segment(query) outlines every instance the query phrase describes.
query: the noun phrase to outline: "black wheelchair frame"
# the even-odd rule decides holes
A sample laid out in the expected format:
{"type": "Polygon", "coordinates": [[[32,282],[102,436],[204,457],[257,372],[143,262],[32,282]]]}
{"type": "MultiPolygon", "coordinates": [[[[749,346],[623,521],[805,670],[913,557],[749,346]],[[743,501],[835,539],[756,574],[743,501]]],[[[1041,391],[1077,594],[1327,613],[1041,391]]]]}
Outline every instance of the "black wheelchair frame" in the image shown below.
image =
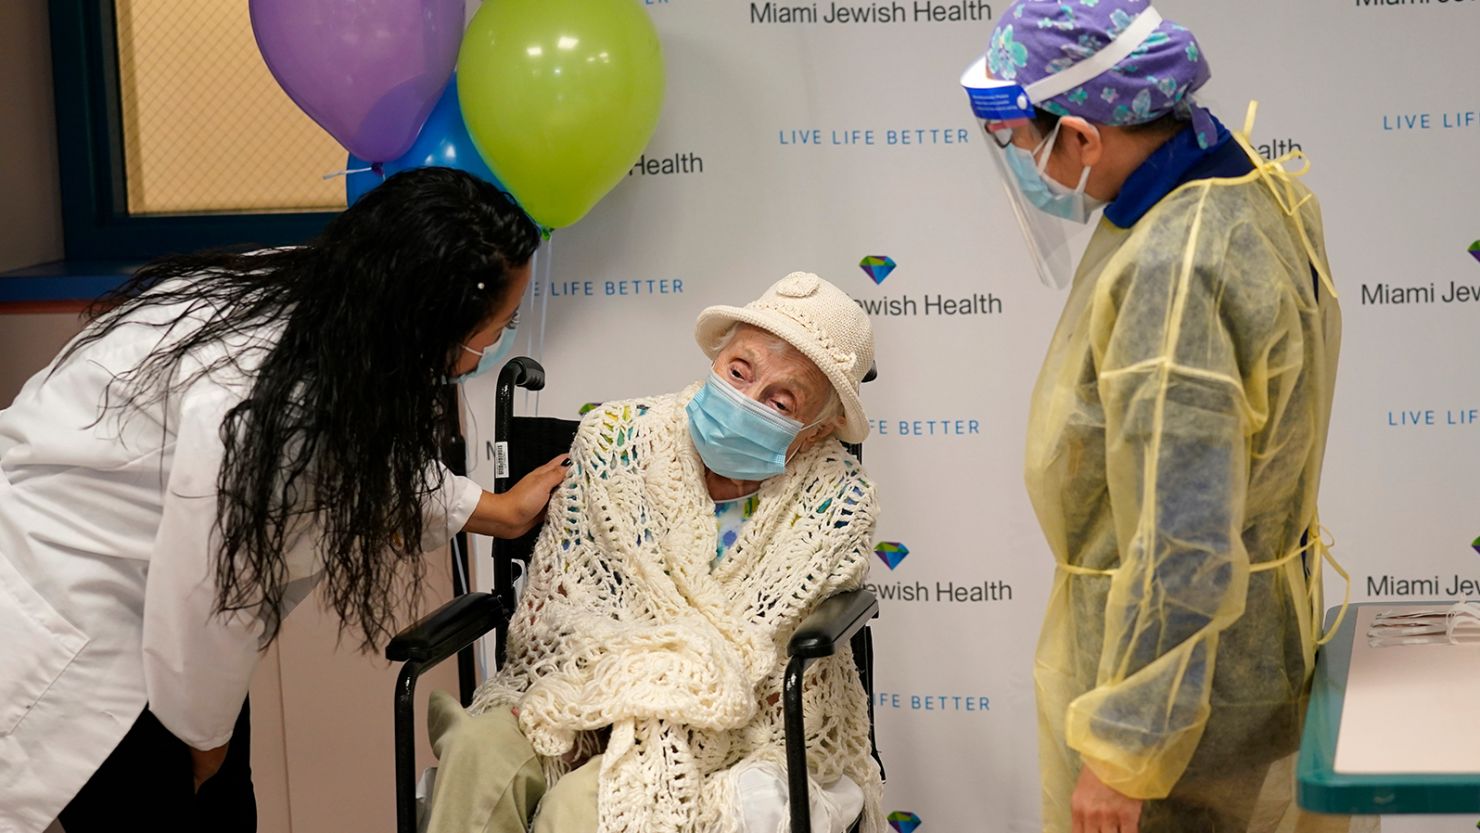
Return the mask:
{"type": "MultiPolygon", "coordinates": [[[[504,663],[507,628],[515,609],[514,562],[519,560],[527,571],[538,529],[519,539],[494,542],[494,592],[473,592],[455,578],[457,597],[395,635],[385,650],[386,659],[402,664],[396,683],[394,714],[397,833],[416,833],[414,696],[417,680],[423,673],[455,654],[459,657],[461,700],[465,707],[472,698],[472,645],[480,638],[494,631],[497,664],[504,663]]],[[[870,740],[874,757],[882,767],[874,737],[872,642],[867,623],[878,615],[878,604],[873,592],[863,589],[836,594],[822,602],[794,633],[788,645],[789,660],[782,685],[790,820],[792,833],[811,833],[803,709],[803,680],[806,667],[815,660],[834,655],[845,642],[851,644],[854,659],[869,701],[870,740]]],[[[541,390],[545,383],[544,369],[533,359],[521,357],[510,360],[499,373],[496,396],[494,440],[498,465],[495,492],[503,492],[527,472],[569,448],[579,422],[552,418],[512,417],[514,389],[541,390]]],[[[448,466],[458,473],[462,470],[463,450],[460,440],[448,448],[448,466]]],[[[452,555],[462,559],[462,575],[467,576],[466,545],[452,555]]],[[[850,445],[850,450],[861,459],[861,448],[850,445]]],[[[872,369],[863,381],[874,378],[872,369]]]]}

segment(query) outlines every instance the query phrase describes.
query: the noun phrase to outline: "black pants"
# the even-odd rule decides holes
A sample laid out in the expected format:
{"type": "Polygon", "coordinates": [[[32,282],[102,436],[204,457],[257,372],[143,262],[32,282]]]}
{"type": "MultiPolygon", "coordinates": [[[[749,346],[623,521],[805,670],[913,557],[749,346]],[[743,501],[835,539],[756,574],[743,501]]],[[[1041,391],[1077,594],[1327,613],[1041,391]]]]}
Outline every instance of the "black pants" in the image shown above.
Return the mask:
{"type": "Polygon", "coordinates": [[[249,705],[244,702],[222,768],[195,793],[189,747],[168,731],[146,707],[124,738],[62,812],[59,819],[66,833],[115,833],[122,830],[149,830],[161,833],[207,831],[226,833],[256,833],[256,803],[251,779],[249,705]]]}

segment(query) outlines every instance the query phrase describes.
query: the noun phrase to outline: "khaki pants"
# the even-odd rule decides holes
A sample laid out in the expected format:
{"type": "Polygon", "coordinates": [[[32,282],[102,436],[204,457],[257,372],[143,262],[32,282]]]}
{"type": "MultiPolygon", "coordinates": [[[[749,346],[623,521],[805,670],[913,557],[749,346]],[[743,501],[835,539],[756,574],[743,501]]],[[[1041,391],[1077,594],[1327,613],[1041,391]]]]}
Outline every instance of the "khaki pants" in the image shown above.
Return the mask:
{"type": "Polygon", "coordinates": [[[497,709],[472,717],[448,693],[433,692],[429,705],[429,735],[439,763],[432,799],[428,833],[526,833],[533,819],[533,833],[594,833],[597,826],[597,794],[600,760],[598,756],[565,776],[548,792],[538,757],[519,729],[517,718],[507,709],[497,709]]]}

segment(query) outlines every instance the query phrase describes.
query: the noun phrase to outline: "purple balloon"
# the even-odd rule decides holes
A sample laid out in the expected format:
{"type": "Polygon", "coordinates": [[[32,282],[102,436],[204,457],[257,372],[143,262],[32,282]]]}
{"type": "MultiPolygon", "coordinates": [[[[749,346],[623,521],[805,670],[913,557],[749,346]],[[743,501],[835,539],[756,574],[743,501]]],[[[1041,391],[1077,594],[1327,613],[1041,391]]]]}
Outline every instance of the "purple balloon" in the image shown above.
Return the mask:
{"type": "Polygon", "coordinates": [[[397,159],[410,148],[453,72],[465,22],[465,0],[248,0],[254,35],[268,68],[293,101],[355,156],[376,161],[397,159]]]}

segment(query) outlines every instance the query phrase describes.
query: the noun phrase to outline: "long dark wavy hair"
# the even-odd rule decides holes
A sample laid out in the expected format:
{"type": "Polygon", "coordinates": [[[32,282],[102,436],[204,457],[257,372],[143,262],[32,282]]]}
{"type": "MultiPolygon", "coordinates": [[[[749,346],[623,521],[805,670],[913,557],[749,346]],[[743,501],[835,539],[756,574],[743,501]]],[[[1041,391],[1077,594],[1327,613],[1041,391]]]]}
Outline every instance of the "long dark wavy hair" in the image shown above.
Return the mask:
{"type": "Polygon", "coordinates": [[[141,268],[127,283],[93,307],[91,323],[62,359],[122,327],[162,318],[153,309],[178,306],[182,313],[154,326],[161,330],[159,346],[133,369],[116,377],[104,399],[103,412],[165,401],[211,373],[237,365],[249,351],[221,351],[221,345],[278,328],[282,335],[259,355],[246,398],[229,410],[219,431],[226,450],[218,481],[217,609],[254,612],[266,624],[265,641],[276,637],[287,576],[285,552],[297,534],[315,534],[323,590],[345,629],[356,629],[370,651],[394,631],[397,610],[413,604],[425,569],[419,556],[425,501],[443,482],[435,461],[454,426],[445,379],[464,342],[508,298],[511,271],[526,265],[540,242],[539,230],[501,190],[464,172],[427,167],[394,175],[332,220],[318,238],[303,246],[247,253],[222,251],[167,257],[141,268]]]}

